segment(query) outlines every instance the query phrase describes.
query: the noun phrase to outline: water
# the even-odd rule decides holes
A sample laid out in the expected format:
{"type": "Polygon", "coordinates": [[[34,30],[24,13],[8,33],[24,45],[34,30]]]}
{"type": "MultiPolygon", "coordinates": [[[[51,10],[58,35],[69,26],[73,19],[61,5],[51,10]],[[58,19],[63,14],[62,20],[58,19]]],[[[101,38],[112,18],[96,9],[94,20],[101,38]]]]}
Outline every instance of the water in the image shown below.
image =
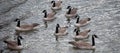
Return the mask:
{"type": "MultiPolygon", "coordinates": [[[[22,52],[20,53],[118,53],[120,52],[119,48],[120,50],[120,38],[119,33],[120,29],[120,14],[120,0],[63,0],[63,7],[61,11],[57,11],[59,12],[56,14],[57,19],[52,22],[49,23],[47,29],[44,28],[44,26],[39,26],[37,30],[35,31],[30,32],[26,33],[21,33],[21,34],[24,38],[24,40],[22,40],[23,46],[24,46],[28,49],[22,50],[22,52]],[[73,40],[74,35],[73,31],[74,27],[73,25],[74,25],[76,19],[73,19],[71,22],[71,27],[68,28],[69,33],[68,35],[64,37],[59,39],[59,42],[56,42],[53,34],[55,30],[55,26],[57,22],[58,23],[62,26],[64,26],[66,24],[66,20],[64,15],[67,9],[65,8],[69,5],[76,7],[80,10],[78,10],[78,14],[80,15],[81,19],[84,18],[90,17],[92,19],[90,24],[84,27],[81,27],[81,31],[87,29],[91,29],[92,31],[88,34],[93,35],[91,34],[96,34],[100,37],[97,39],[96,40],[96,50],[94,52],[91,50],[76,50],[72,49],[72,45],[68,44],[68,40],[69,41],[73,40]]],[[[51,12],[50,5],[50,0],[29,0],[24,4],[20,5],[20,6],[13,9],[9,12],[7,14],[8,16],[6,17],[18,17],[20,16],[27,17],[23,15],[30,15],[29,18],[26,19],[21,21],[21,24],[39,23],[42,25],[43,25],[43,23],[42,19],[44,14],[42,14],[42,11],[46,9],[49,12],[51,12]]],[[[9,26],[5,27],[4,28],[0,30],[1,37],[8,36],[6,35],[11,36],[12,39],[14,35],[13,35],[15,31],[14,30],[15,25],[16,27],[16,23],[14,22],[12,22],[9,26]]],[[[1,48],[5,46],[3,42],[0,43],[1,47],[1,48]]],[[[88,42],[91,42],[91,35],[90,38],[89,37],[88,42]]],[[[8,53],[9,51],[5,50],[4,53],[8,53]]],[[[10,51],[10,52],[11,53],[15,52],[14,51],[10,51]]]]}

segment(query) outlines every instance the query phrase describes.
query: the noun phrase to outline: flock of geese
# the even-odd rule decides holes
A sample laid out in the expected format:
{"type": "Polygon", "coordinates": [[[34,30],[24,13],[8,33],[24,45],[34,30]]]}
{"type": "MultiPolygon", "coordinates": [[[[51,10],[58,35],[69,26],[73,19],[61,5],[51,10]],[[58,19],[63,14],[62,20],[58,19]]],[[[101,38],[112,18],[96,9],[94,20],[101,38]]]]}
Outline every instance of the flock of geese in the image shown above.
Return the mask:
{"type": "MultiPolygon", "coordinates": [[[[67,18],[67,20],[69,24],[72,18],[78,19],[76,20],[76,24],[74,24],[75,28],[74,31],[76,34],[74,38],[73,36],[74,41],[69,41],[68,43],[72,45],[73,45],[74,48],[83,49],[95,49],[95,38],[98,38],[97,35],[93,34],[92,37],[92,43],[90,43],[82,41],[82,40],[88,38],[89,36],[89,32],[92,30],[88,29],[90,30],[85,30],[80,32],[80,29],[78,28],[83,27],[90,23],[91,19],[92,18],[84,18],[80,20],[79,18],[80,18],[78,14],[77,13],[78,8],[74,8],[70,6],[67,7],[68,10],[65,14],[66,20],[67,18]]],[[[21,25],[20,21],[21,20],[17,18],[15,21],[17,22],[16,28],[15,29],[17,37],[17,41],[10,40],[6,38],[4,39],[4,43],[6,43],[8,48],[11,50],[22,50],[24,48],[21,43],[21,39],[23,39],[22,36],[19,35],[20,32],[24,32],[34,30],[32,29],[36,29],[34,28],[40,25],[38,23],[34,23],[27,25],[21,25]]],[[[46,29],[48,26],[48,22],[52,21],[57,18],[55,16],[57,12],[55,12],[62,9],[62,4],[61,6],[62,2],[63,1],[58,0],[60,1],[51,1],[51,6],[52,12],[48,13],[47,14],[47,10],[43,10],[42,13],[44,13],[44,16],[43,21],[46,29]]],[[[69,26],[63,26],[61,27],[57,22],[56,27],[56,29],[54,34],[55,36],[55,40],[58,41],[60,40],[58,38],[60,37],[68,34],[67,29],[69,26]]]]}

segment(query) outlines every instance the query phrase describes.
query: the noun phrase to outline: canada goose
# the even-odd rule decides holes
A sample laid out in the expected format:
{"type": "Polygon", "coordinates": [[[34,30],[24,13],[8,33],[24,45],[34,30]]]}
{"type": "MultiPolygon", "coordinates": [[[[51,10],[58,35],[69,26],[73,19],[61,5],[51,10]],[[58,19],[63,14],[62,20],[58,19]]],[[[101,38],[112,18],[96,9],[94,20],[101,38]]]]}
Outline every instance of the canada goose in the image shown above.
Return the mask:
{"type": "Polygon", "coordinates": [[[34,23],[26,25],[20,25],[20,19],[16,19],[15,21],[17,21],[17,25],[15,29],[18,31],[24,32],[22,31],[28,31],[32,30],[39,25],[38,23],[34,23]]]}
{"type": "Polygon", "coordinates": [[[77,8],[73,8],[70,6],[68,6],[67,9],[69,9],[66,13],[65,15],[67,19],[68,23],[70,23],[70,18],[75,17],[77,15],[77,11],[78,9],[77,8]]]}
{"type": "Polygon", "coordinates": [[[53,11],[53,12],[47,14],[47,11],[45,10],[43,10],[44,15],[44,19],[42,20],[46,21],[50,21],[54,19],[56,18],[54,17],[56,13],[56,12],[53,11]]]}
{"type": "Polygon", "coordinates": [[[69,9],[68,12],[67,11],[65,15],[67,18],[71,18],[76,16],[77,15],[77,11],[78,9],[77,8],[73,8],[70,6],[68,6],[67,9],[69,9]]]}
{"type": "Polygon", "coordinates": [[[91,18],[84,18],[79,21],[79,15],[76,16],[78,17],[76,22],[75,27],[81,27],[86,25],[90,23],[91,18]]]}
{"type": "Polygon", "coordinates": [[[73,38],[76,40],[88,38],[89,37],[88,33],[92,30],[85,30],[81,32],[80,33],[78,29],[76,32],[76,36],[73,38]]]}
{"type": "Polygon", "coordinates": [[[45,10],[44,9],[42,13],[44,13],[44,18],[43,19],[45,26],[46,29],[48,26],[47,21],[52,21],[57,17],[54,17],[56,13],[55,11],[52,12],[47,14],[47,11],[45,10]]]}
{"type": "Polygon", "coordinates": [[[61,5],[62,1],[58,0],[60,1],[54,2],[56,1],[51,1],[52,6],[51,9],[54,10],[60,10],[62,8],[61,5]]]}
{"type": "Polygon", "coordinates": [[[4,40],[4,43],[6,43],[8,48],[12,50],[22,50],[23,48],[23,46],[21,44],[21,40],[19,39],[24,39],[20,36],[18,36],[17,39],[17,41],[8,40],[4,40]]]}
{"type": "Polygon", "coordinates": [[[58,36],[63,36],[68,34],[67,29],[69,27],[65,26],[67,27],[60,27],[60,25],[58,23],[56,26],[56,30],[54,36],[55,34],[56,40],[57,42],[58,40],[58,36]]]}
{"type": "Polygon", "coordinates": [[[95,38],[98,38],[97,35],[93,34],[95,35],[92,35],[92,44],[86,42],[80,41],[70,41],[69,44],[71,44],[75,47],[73,48],[82,49],[95,49],[95,38]]]}

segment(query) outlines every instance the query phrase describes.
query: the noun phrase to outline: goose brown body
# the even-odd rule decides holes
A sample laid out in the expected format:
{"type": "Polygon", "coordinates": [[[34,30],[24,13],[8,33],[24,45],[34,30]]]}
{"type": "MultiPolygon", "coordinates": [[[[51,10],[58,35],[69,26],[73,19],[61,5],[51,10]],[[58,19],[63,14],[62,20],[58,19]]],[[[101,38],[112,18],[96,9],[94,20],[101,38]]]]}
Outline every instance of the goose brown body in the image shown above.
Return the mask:
{"type": "Polygon", "coordinates": [[[79,21],[79,16],[78,16],[75,26],[76,27],[82,27],[90,23],[91,18],[84,18],[80,20],[79,21]]]}
{"type": "Polygon", "coordinates": [[[91,49],[95,49],[95,46],[93,46],[89,43],[81,41],[75,42],[76,41],[74,41],[68,42],[74,46],[74,48],[81,49],[89,49],[87,50],[91,49]]]}
{"type": "MultiPolygon", "coordinates": [[[[84,30],[84,31],[77,33],[79,34],[75,36],[74,39],[84,39],[89,37],[88,33],[92,30],[84,30]]],[[[76,32],[77,32],[77,31],[76,30],[76,32]]]]}
{"type": "Polygon", "coordinates": [[[16,31],[21,31],[21,32],[25,31],[29,31],[32,30],[40,24],[36,23],[35,23],[23,25],[20,24],[20,19],[16,19],[15,21],[17,21],[17,24],[15,28],[16,31]]]}
{"type": "Polygon", "coordinates": [[[18,31],[29,31],[35,29],[35,27],[39,25],[40,24],[34,23],[32,24],[26,25],[22,25],[19,27],[14,28],[18,31]]]}
{"type": "Polygon", "coordinates": [[[68,42],[68,43],[73,45],[75,48],[80,49],[95,49],[95,38],[99,38],[95,35],[92,35],[92,44],[88,43],[89,42],[77,41],[72,41],[68,42]]]}

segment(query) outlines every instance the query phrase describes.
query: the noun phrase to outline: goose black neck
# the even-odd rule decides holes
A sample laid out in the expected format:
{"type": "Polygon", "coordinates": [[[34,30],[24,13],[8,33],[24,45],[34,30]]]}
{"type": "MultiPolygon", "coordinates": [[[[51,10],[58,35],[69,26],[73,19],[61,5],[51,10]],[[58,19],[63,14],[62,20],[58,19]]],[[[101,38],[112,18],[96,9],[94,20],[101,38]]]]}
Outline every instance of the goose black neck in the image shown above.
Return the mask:
{"type": "Polygon", "coordinates": [[[58,33],[58,28],[60,27],[56,26],[56,31],[54,32],[58,33]]]}
{"type": "Polygon", "coordinates": [[[45,16],[44,14],[44,18],[48,17],[47,16],[47,12],[44,12],[45,16]]]}
{"type": "Polygon", "coordinates": [[[52,7],[55,7],[56,6],[55,3],[54,1],[52,7]]]}
{"type": "Polygon", "coordinates": [[[20,44],[21,46],[21,42],[19,38],[17,38],[18,47],[20,44]]]}
{"type": "Polygon", "coordinates": [[[76,31],[76,36],[79,35],[79,30],[76,31]]]}
{"type": "Polygon", "coordinates": [[[79,18],[78,16],[76,23],[80,22],[79,21],[79,18]]]}
{"type": "Polygon", "coordinates": [[[95,39],[93,35],[92,38],[92,46],[95,46],[95,39]]]}
{"type": "Polygon", "coordinates": [[[20,27],[20,20],[18,20],[17,25],[17,27],[20,27]]]}
{"type": "Polygon", "coordinates": [[[70,14],[71,10],[71,9],[70,7],[67,13],[68,14],[70,14]]]}

